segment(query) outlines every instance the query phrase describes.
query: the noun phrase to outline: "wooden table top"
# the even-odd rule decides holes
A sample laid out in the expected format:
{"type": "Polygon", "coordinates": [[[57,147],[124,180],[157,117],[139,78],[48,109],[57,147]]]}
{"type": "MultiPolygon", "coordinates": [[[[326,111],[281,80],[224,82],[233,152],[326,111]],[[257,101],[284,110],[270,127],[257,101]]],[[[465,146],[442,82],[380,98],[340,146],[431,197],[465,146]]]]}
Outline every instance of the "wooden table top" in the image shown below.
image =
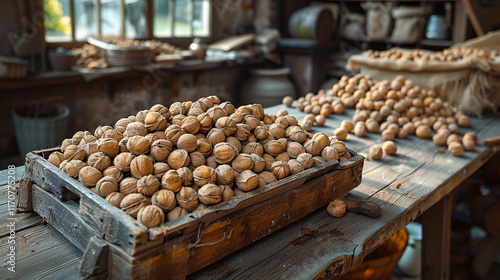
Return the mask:
{"type": "MultiPolygon", "coordinates": [[[[464,157],[454,157],[448,151],[436,154],[436,149],[447,148],[435,146],[432,141],[409,135],[408,139],[396,139],[398,154],[393,156],[386,155],[379,161],[366,161],[361,185],[349,193],[349,199],[355,200],[368,199],[380,205],[382,209],[381,217],[374,219],[350,213],[341,218],[331,218],[325,209],[321,209],[261,240],[188,277],[192,279],[249,279],[298,279],[319,278],[351,270],[361,263],[364,257],[451,192],[456,187],[500,151],[499,147],[489,148],[479,144],[473,152],[465,152],[464,157]],[[304,236],[300,228],[307,228],[316,233],[299,242],[293,242],[304,236]]],[[[15,272],[6,271],[10,267],[6,258],[2,259],[0,279],[16,278],[21,279],[79,279],[79,262],[83,253],[49,224],[45,224],[37,213],[16,213],[10,217],[8,190],[12,179],[18,182],[25,170],[23,166],[16,168],[15,178],[9,178],[8,170],[0,171],[0,244],[2,256],[6,256],[10,246],[7,242],[11,233],[8,223],[15,222],[15,272]]],[[[499,116],[491,118],[471,118],[471,129],[460,128],[460,135],[472,130],[477,134],[481,143],[483,139],[500,135],[500,120],[499,116]]],[[[363,139],[350,134],[345,142],[349,148],[365,155],[372,144],[384,142],[379,134],[369,134],[363,139]]],[[[322,131],[331,134],[343,119],[352,119],[353,110],[349,110],[343,115],[331,115],[324,127],[314,127],[314,132],[322,131]]],[[[266,109],[266,113],[285,109],[300,120],[306,114],[280,105],[266,109]]]]}

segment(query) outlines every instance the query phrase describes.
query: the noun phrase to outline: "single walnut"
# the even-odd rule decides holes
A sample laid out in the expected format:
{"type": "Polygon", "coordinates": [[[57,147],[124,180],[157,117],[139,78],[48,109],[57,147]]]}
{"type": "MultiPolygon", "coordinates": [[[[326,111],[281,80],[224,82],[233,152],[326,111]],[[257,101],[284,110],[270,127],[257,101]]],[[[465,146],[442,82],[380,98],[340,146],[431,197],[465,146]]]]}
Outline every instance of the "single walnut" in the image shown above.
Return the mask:
{"type": "Polygon", "coordinates": [[[273,175],[275,175],[278,180],[281,179],[282,179],[290,174],[290,168],[287,162],[281,161],[277,161],[273,163],[270,170],[271,171],[273,175]]]}
{"type": "Polygon", "coordinates": [[[113,129],[111,126],[99,126],[95,129],[94,136],[97,138],[101,138],[105,131],[113,129]]]}
{"type": "Polygon", "coordinates": [[[238,107],[237,112],[245,116],[248,115],[252,114],[252,110],[250,106],[251,105],[246,105],[238,107]]]}
{"type": "Polygon", "coordinates": [[[219,186],[222,192],[221,198],[222,196],[222,201],[226,201],[235,196],[233,189],[228,185],[221,185],[219,186]]]}
{"type": "Polygon", "coordinates": [[[396,154],[397,150],[397,148],[396,144],[392,141],[387,141],[383,143],[382,147],[383,153],[390,155],[392,155],[396,154]]]}
{"type": "Polygon", "coordinates": [[[157,112],[161,114],[166,120],[169,120],[171,115],[171,114],[168,108],[165,106],[161,104],[155,104],[150,108],[148,112],[157,112]]]}
{"type": "Polygon", "coordinates": [[[169,221],[169,222],[174,220],[185,216],[188,215],[188,212],[183,208],[179,206],[177,207],[176,207],[167,213],[167,221],[169,221]]]}
{"type": "Polygon", "coordinates": [[[127,127],[132,121],[127,118],[121,118],[115,123],[114,130],[115,130],[123,134],[126,130],[127,127]]]}
{"type": "Polygon", "coordinates": [[[251,155],[253,162],[253,166],[252,171],[256,173],[261,173],[266,167],[266,162],[263,157],[260,156],[256,154],[251,154],[251,155]]]}
{"type": "Polygon", "coordinates": [[[147,154],[150,150],[151,144],[150,140],[143,136],[133,136],[128,139],[127,144],[127,148],[132,154],[137,155],[142,155],[147,154]]]}
{"type": "Polygon", "coordinates": [[[73,136],[72,138],[75,143],[80,143],[81,139],[82,140],[86,133],[83,131],[77,131],[73,136]]]}
{"type": "Polygon", "coordinates": [[[222,164],[228,163],[232,161],[238,153],[237,148],[232,145],[228,143],[219,143],[215,145],[213,150],[213,154],[217,163],[222,164]]]}
{"type": "Polygon", "coordinates": [[[264,150],[263,145],[257,142],[250,142],[243,147],[242,152],[248,154],[255,154],[261,157],[262,157],[264,153],[264,150]]]}
{"type": "Polygon", "coordinates": [[[321,147],[321,149],[324,149],[325,147],[330,145],[330,140],[328,136],[324,133],[317,133],[313,135],[312,140],[315,141],[319,143],[321,147]]]}
{"type": "Polygon", "coordinates": [[[475,148],[475,142],[472,140],[466,140],[464,141],[463,139],[463,146],[465,150],[469,151],[473,151],[475,148]]]}
{"type": "Polygon", "coordinates": [[[125,153],[121,153],[117,155],[114,159],[114,166],[117,168],[121,171],[126,172],[130,171],[131,167],[131,163],[135,156],[130,153],[126,152],[125,153]]]}
{"type": "Polygon", "coordinates": [[[146,175],[139,179],[138,183],[137,181],[137,186],[138,192],[146,196],[152,196],[160,187],[160,181],[153,175],[146,175]]]}
{"type": "Polygon", "coordinates": [[[334,147],[330,146],[328,146],[324,148],[321,153],[321,157],[326,161],[335,160],[339,160],[339,155],[337,151],[334,147]]]}
{"type": "Polygon", "coordinates": [[[186,150],[189,154],[190,153],[196,150],[197,146],[197,137],[191,134],[185,134],[180,137],[179,138],[177,144],[177,148],[180,149],[186,150]]]}
{"type": "Polygon", "coordinates": [[[211,155],[212,151],[212,146],[208,140],[206,139],[197,139],[197,150],[206,157],[208,157],[211,155]]]}
{"type": "MultiPolygon", "coordinates": [[[[79,143],[78,146],[82,147],[87,144],[91,143],[95,143],[98,139],[94,135],[90,134],[86,134],[79,143]]],[[[120,139],[124,137],[120,134],[121,138],[120,139]]],[[[113,130],[108,130],[111,131],[115,131],[113,130]]]]}
{"type": "Polygon", "coordinates": [[[169,211],[173,209],[177,205],[177,201],[175,195],[175,193],[169,190],[163,189],[160,190],[154,193],[151,199],[152,204],[157,206],[161,208],[161,209],[165,211],[169,211]]]}
{"type": "Polygon", "coordinates": [[[198,119],[200,125],[199,132],[204,133],[205,133],[209,132],[212,128],[212,119],[208,114],[205,113],[197,115],[197,119],[198,119]]]}
{"type": "Polygon", "coordinates": [[[354,128],[354,134],[359,137],[364,137],[366,134],[367,128],[365,123],[361,121],[359,122],[357,122],[354,128]]]}
{"type": "Polygon", "coordinates": [[[129,137],[136,136],[145,136],[149,132],[147,127],[146,126],[143,122],[135,121],[137,122],[132,122],[128,124],[126,129],[124,133],[129,137]]]}
{"type": "Polygon", "coordinates": [[[165,214],[162,209],[154,205],[148,205],[140,209],[137,215],[137,220],[147,227],[150,228],[163,224],[165,220],[165,214]]]}
{"type": "Polygon", "coordinates": [[[282,124],[278,123],[273,123],[275,124],[271,124],[269,128],[269,131],[276,139],[283,138],[286,136],[286,132],[285,128],[282,124]]]}
{"type": "Polygon", "coordinates": [[[314,156],[313,158],[313,162],[314,162],[313,166],[317,166],[322,164],[326,162],[325,159],[320,156],[314,156]]]}
{"type": "Polygon", "coordinates": [[[313,140],[308,140],[304,143],[304,147],[306,152],[312,154],[310,155],[316,156],[320,155],[322,150],[320,143],[317,142],[313,140]]]}
{"type": "Polygon", "coordinates": [[[146,128],[150,131],[158,131],[165,130],[167,127],[167,121],[164,116],[157,112],[148,112],[145,117],[144,122],[146,126],[146,128]]]}
{"type": "Polygon", "coordinates": [[[165,131],[166,137],[173,145],[177,145],[178,139],[183,135],[186,133],[180,126],[176,125],[170,125],[165,131]]]}
{"type": "Polygon", "coordinates": [[[127,195],[133,193],[137,193],[137,185],[138,179],[137,179],[133,177],[127,177],[120,181],[119,186],[119,192],[125,195],[127,195]]]}
{"type": "Polygon", "coordinates": [[[179,114],[184,115],[188,112],[189,109],[186,106],[186,104],[179,102],[176,102],[172,103],[169,109],[171,116],[174,116],[179,114]]]}
{"type": "Polygon", "coordinates": [[[212,205],[218,203],[223,200],[222,199],[222,191],[220,187],[214,184],[207,184],[203,186],[198,190],[198,197],[200,202],[206,205],[212,205]]]}
{"type": "Polygon", "coordinates": [[[64,139],[61,145],[61,152],[64,153],[67,147],[71,145],[78,145],[78,143],[74,142],[73,139],[69,138],[70,139],[64,139]]]}
{"type": "Polygon", "coordinates": [[[250,131],[254,131],[258,126],[261,126],[260,120],[254,116],[252,115],[247,115],[246,117],[245,115],[242,121],[242,122],[249,127],[250,131]]]}
{"type": "Polygon", "coordinates": [[[206,158],[206,166],[210,167],[215,169],[218,165],[218,163],[216,161],[214,156],[209,156],[211,157],[206,158]]]}
{"type": "Polygon", "coordinates": [[[275,158],[269,154],[264,154],[263,157],[264,161],[265,159],[266,165],[264,169],[264,170],[269,171],[271,167],[272,163],[273,163],[275,162],[275,158]]]}
{"type": "Polygon", "coordinates": [[[171,152],[173,147],[172,148],[172,144],[169,140],[163,139],[157,139],[159,140],[154,141],[152,145],[151,144],[150,152],[151,156],[157,161],[164,161],[167,159],[171,152]]]}
{"type": "Polygon", "coordinates": [[[342,141],[333,141],[331,144],[331,146],[335,148],[340,156],[342,156],[346,153],[347,149],[344,142],[342,141]]]}
{"type": "Polygon", "coordinates": [[[111,158],[102,152],[96,152],[98,153],[94,153],[88,157],[87,163],[88,165],[96,168],[101,171],[111,166],[111,158]]]}
{"type": "Polygon", "coordinates": [[[289,161],[290,159],[290,155],[289,157],[288,153],[284,152],[275,157],[275,160],[278,161],[289,161]]]}
{"type": "Polygon", "coordinates": [[[453,156],[462,156],[464,152],[464,148],[460,142],[454,142],[456,141],[452,142],[448,145],[448,149],[453,156]]]}
{"type": "Polygon", "coordinates": [[[431,128],[427,125],[419,125],[416,130],[416,134],[419,138],[423,138],[423,139],[432,137],[431,136],[432,131],[431,128]]]}
{"type": "Polygon", "coordinates": [[[269,133],[266,127],[262,126],[257,126],[254,130],[254,134],[257,139],[259,140],[266,139],[268,137],[269,133]]]}
{"type": "Polygon", "coordinates": [[[176,116],[172,116],[170,120],[171,120],[171,124],[174,125],[179,126],[179,128],[182,124],[182,121],[187,117],[183,115],[174,115],[176,116]]]}
{"type": "Polygon", "coordinates": [[[219,105],[220,108],[224,109],[224,111],[226,111],[228,115],[230,115],[234,113],[235,113],[235,109],[234,105],[230,102],[226,101],[228,102],[224,102],[219,105]]]}
{"type": "Polygon", "coordinates": [[[382,148],[379,145],[375,144],[371,146],[369,150],[369,157],[374,160],[380,160],[382,158],[383,152],[382,148]]]}
{"type": "Polygon", "coordinates": [[[109,194],[108,194],[105,199],[107,201],[116,207],[120,208],[120,204],[124,197],[126,196],[121,193],[117,192],[113,192],[109,194]]]}
{"type": "Polygon", "coordinates": [[[77,178],[81,169],[87,165],[82,161],[80,160],[72,160],[68,162],[60,169],[65,172],[71,177],[73,178],[77,178]]]}
{"type": "Polygon", "coordinates": [[[194,180],[193,173],[188,167],[183,167],[178,169],[177,170],[178,174],[183,178],[183,185],[186,186],[190,186],[192,185],[194,180]]]}
{"type": "Polygon", "coordinates": [[[250,170],[246,170],[242,172],[241,172],[237,178],[236,180],[236,184],[239,189],[245,191],[250,191],[258,187],[259,183],[259,178],[257,174],[250,170]]]}
{"type": "Polygon", "coordinates": [[[277,140],[272,140],[264,144],[264,148],[267,153],[273,156],[276,156],[282,153],[286,146],[283,146],[282,143],[277,140]]]}
{"type": "MultiPolygon", "coordinates": [[[[128,144],[129,137],[124,137],[123,139],[119,141],[119,153],[129,152],[129,151],[127,147],[127,142],[128,144]]],[[[97,150],[97,146],[96,144],[96,148],[97,150]]]]}
{"type": "Polygon", "coordinates": [[[303,171],[304,170],[304,166],[297,160],[295,159],[291,159],[288,163],[290,170],[290,175],[294,175],[298,173],[303,171]]]}
{"type": "Polygon", "coordinates": [[[75,145],[70,145],[65,149],[64,154],[64,159],[68,161],[75,160],[84,160],[86,155],[85,151],[75,145]]]}
{"type": "Polygon", "coordinates": [[[346,211],[346,205],[343,200],[337,199],[336,199],[329,203],[329,204],[327,207],[327,211],[331,216],[339,218],[340,217],[344,216],[344,215],[346,211]]]}
{"type": "Polygon", "coordinates": [[[178,193],[176,194],[176,198],[179,205],[180,206],[188,211],[191,211],[195,209],[198,205],[198,200],[199,196],[195,189],[194,189],[190,187],[182,187],[178,193]]]}
{"type": "Polygon", "coordinates": [[[244,171],[245,170],[250,170],[253,168],[254,162],[250,154],[247,154],[244,153],[237,155],[232,162],[231,166],[232,166],[235,171],[240,172],[244,171]]]}
{"type": "Polygon", "coordinates": [[[222,108],[218,107],[212,107],[206,111],[208,115],[212,118],[213,122],[213,125],[215,125],[218,119],[222,118],[223,117],[228,117],[228,113],[222,108]]]}
{"type": "Polygon", "coordinates": [[[110,157],[114,157],[118,154],[120,149],[119,148],[118,141],[112,138],[101,138],[98,143],[97,148],[99,151],[104,153],[110,157]]]}
{"type": "Polygon", "coordinates": [[[90,166],[86,166],[82,168],[81,167],[79,174],[78,179],[84,186],[89,187],[94,187],[97,183],[102,177],[102,173],[96,168],[90,166]]]}
{"type": "MultiPolygon", "coordinates": [[[[101,138],[110,138],[114,139],[118,142],[122,140],[124,138],[123,134],[119,132],[112,129],[105,131],[101,138]]],[[[95,136],[89,135],[88,135],[84,137],[85,142],[89,143],[94,141],[95,136]]],[[[96,138],[95,140],[97,140],[96,138]]]]}
{"type": "Polygon", "coordinates": [[[235,178],[235,174],[233,169],[232,167],[226,164],[222,164],[224,165],[220,165],[215,169],[216,173],[216,183],[220,185],[227,185],[232,186],[234,183],[235,178]]]}
{"type": "Polygon", "coordinates": [[[236,132],[237,129],[236,122],[231,119],[228,117],[222,117],[218,119],[215,125],[215,127],[221,129],[223,133],[224,133],[226,137],[231,135],[236,132]]]}
{"type": "Polygon", "coordinates": [[[466,141],[471,140],[476,144],[478,143],[478,139],[477,135],[473,132],[468,132],[466,133],[465,133],[462,139],[462,141],[466,141]]]}
{"type": "Polygon", "coordinates": [[[184,118],[181,123],[181,127],[185,132],[189,134],[193,134],[193,135],[199,132],[201,127],[201,126],[198,118],[194,116],[189,116],[185,118],[184,118]]]}
{"type": "Polygon", "coordinates": [[[354,127],[354,124],[349,120],[343,120],[340,125],[340,127],[342,127],[348,131],[349,132],[353,131],[354,127]]]}
{"type": "Polygon", "coordinates": [[[313,156],[311,154],[307,153],[302,153],[304,154],[300,154],[297,158],[297,162],[298,161],[304,166],[304,170],[305,169],[311,168],[314,164],[313,156]]]}
{"type": "Polygon", "coordinates": [[[212,128],[208,133],[206,137],[206,138],[212,145],[212,147],[216,147],[214,146],[225,141],[226,139],[226,137],[224,133],[221,129],[217,128],[212,128]]]}
{"type": "Polygon", "coordinates": [[[307,139],[307,134],[301,127],[297,126],[289,126],[286,130],[286,136],[290,138],[290,140],[296,142],[300,143],[304,143],[307,139]]]}
{"type": "Polygon", "coordinates": [[[181,149],[177,149],[177,150],[172,151],[168,157],[167,160],[168,165],[173,169],[176,169],[189,166],[190,162],[190,160],[189,153],[185,150],[181,149]]]}
{"type": "Polygon", "coordinates": [[[119,191],[118,190],[118,182],[115,177],[109,176],[104,176],[106,177],[102,177],[97,183],[96,186],[96,190],[98,194],[102,197],[106,197],[107,196],[111,193],[119,191]]]}
{"type": "Polygon", "coordinates": [[[248,125],[239,123],[237,124],[236,125],[237,129],[234,135],[235,138],[240,141],[244,141],[247,140],[251,133],[250,127],[248,125]]]}
{"type": "Polygon", "coordinates": [[[212,168],[204,165],[197,168],[193,171],[193,177],[194,179],[193,188],[198,189],[204,185],[210,183],[214,184],[215,183],[216,183],[217,174],[214,168],[212,168]]]}
{"type": "MultiPolygon", "coordinates": [[[[275,122],[275,124],[281,124],[285,130],[289,125],[288,120],[285,116],[287,115],[283,115],[281,116],[277,116],[277,118],[275,122]]],[[[281,109],[280,111],[277,113],[280,113],[281,109]]],[[[271,127],[270,128],[271,130],[271,127]]]]}
{"type": "Polygon", "coordinates": [[[150,110],[142,110],[138,112],[135,117],[137,123],[138,122],[144,124],[144,121],[146,116],[149,111],[150,110]]]}
{"type": "MultiPolygon", "coordinates": [[[[271,172],[267,171],[264,171],[259,174],[259,177],[264,180],[266,184],[264,185],[270,184],[277,181],[277,179],[271,172]]],[[[261,187],[263,186],[258,186],[261,187]]]]}
{"type": "Polygon", "coordinates": [[[190,163],[189,168],[193,170],[200,166],[205,165],[206,165],[206,160],[205,156],[201,153],[197,151],[195,151],[189,154],[190,159],[190,163]]]}
{"type": "Polygon", "coordinates": [[[167,163],[161,162],[155,162],[153,166],[153,175],[159,180],[161,180],[163,176],[170,168],[167,163]]]}
{"type": "Polygon", "coordinates": [[[179,175],[179,173],[175,170],[168,170],[162,178],[162,180],[161,184],[163,189],[165,189],[170,190],[174,192],[178,192],[181,188],[184,181],[183,177],[179,175]]]}
{"type": "Polygon", "coordinates": [[[149,157],[145,155],[141,155],[139,156],[134,158],[131,162],[130,166],[130,170],[133,176],[139,179],[145,176],[153,173],[153,163],[149,157]]]}
{"type": "Polygon", "coordinates": [[[347,139],[348,132],[345,128],[341,127],[338,128],[333,131],[335,132],[333,132],[337,139],[342,140],[342,141],[347,139]]]}
{"type": "Polygon", "coordinates": [[[238,112],[236,112],[230,115],[229,116],[230,119],[237,123],[241,123],[245,121],[244,120],[246,116],[247,115],[244,115],[238,112]]]}
{"type": "Polygon", "coordinates": [[[249,105],[251,109],[251,113],[260,120],[262,120],[264,116],[264,110],[262,106],[263,105],[257,104],[251,104],[253,105],[249,105]]]}
{"type": "Polygon", "coordinates": [[[121,182],[123,180],[124,176],[123,172],[120,170],[115,166],[111,166],[102,171],[104,177],[105,176],[111,176],[115,178],[118,182],[121,182]]]}

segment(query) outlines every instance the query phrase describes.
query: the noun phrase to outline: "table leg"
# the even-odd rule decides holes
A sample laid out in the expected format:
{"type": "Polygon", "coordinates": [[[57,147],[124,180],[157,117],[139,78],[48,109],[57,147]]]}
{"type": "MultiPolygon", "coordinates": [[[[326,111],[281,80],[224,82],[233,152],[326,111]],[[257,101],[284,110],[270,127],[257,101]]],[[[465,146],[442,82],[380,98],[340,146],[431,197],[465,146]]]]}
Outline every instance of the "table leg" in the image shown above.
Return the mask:
{"type": "Polygon", "coordinates": [[[447,195],[437,203],[422,214],[423,237],[422,244],[422,275],[421,280],[431,279],[449,279],[450,240],[452,199],[450,195],[447,195]]]}

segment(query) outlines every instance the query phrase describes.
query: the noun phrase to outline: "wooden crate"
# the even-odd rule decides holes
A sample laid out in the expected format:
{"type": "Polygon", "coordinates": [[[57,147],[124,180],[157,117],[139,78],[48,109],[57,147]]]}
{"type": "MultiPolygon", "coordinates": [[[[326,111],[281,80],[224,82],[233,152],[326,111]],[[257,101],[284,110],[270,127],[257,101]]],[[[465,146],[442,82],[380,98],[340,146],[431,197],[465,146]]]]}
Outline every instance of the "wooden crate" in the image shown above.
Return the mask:
{"type": "Polygon", "coordinates": [[[343,162],[331,161],[234,198],[210,207],[206,212],[194,213],[154,228],[148,229],[123,211],[115,207],[71,177],[47,161],[48,155],[59,149],[51,149],[29,153],[26,158],[26,172],[19,186],[18,203],[18,211],[35,211],[64,235],[84,253],[80,271],[84,277],[119,279],[173,279],[182,278],[262,238],[324,206],[332,200],[345,194],[360,184],[364,158],[351,150],[352,158],[343,162]]]}

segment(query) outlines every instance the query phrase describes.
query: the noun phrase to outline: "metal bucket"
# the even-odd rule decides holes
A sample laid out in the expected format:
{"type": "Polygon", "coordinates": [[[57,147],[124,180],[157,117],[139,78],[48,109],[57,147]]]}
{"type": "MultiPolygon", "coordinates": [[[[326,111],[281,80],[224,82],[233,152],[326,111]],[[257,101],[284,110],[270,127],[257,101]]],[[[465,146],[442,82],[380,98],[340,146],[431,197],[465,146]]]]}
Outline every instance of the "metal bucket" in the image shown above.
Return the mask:
{"type": "Polygon", "coordinates": [[[321,6],[309,6],[294,12],[291,16],[288,23],[288,27],[290,35],[295,38],[308,39],[315,39],[320,42],[328,42],[332,36],[334,23],[331,11],[321,6]]]}
{"type": "Polygon", "coordinates": [[[19,106],[12,110],[15,133],[19,151],[21,158],[24,158],[26,154],[32,151],[37,150],[54,147],[60,145],[66,136],[68,127],[70,110],[65,105],[58,103],[44,103],[39,105],[40,107],[39,112],[47,112],[44,114],[37,114],[42,117],[35,118],[33,117],[27,117],[29,108],[28,106],[19,106]]]}

